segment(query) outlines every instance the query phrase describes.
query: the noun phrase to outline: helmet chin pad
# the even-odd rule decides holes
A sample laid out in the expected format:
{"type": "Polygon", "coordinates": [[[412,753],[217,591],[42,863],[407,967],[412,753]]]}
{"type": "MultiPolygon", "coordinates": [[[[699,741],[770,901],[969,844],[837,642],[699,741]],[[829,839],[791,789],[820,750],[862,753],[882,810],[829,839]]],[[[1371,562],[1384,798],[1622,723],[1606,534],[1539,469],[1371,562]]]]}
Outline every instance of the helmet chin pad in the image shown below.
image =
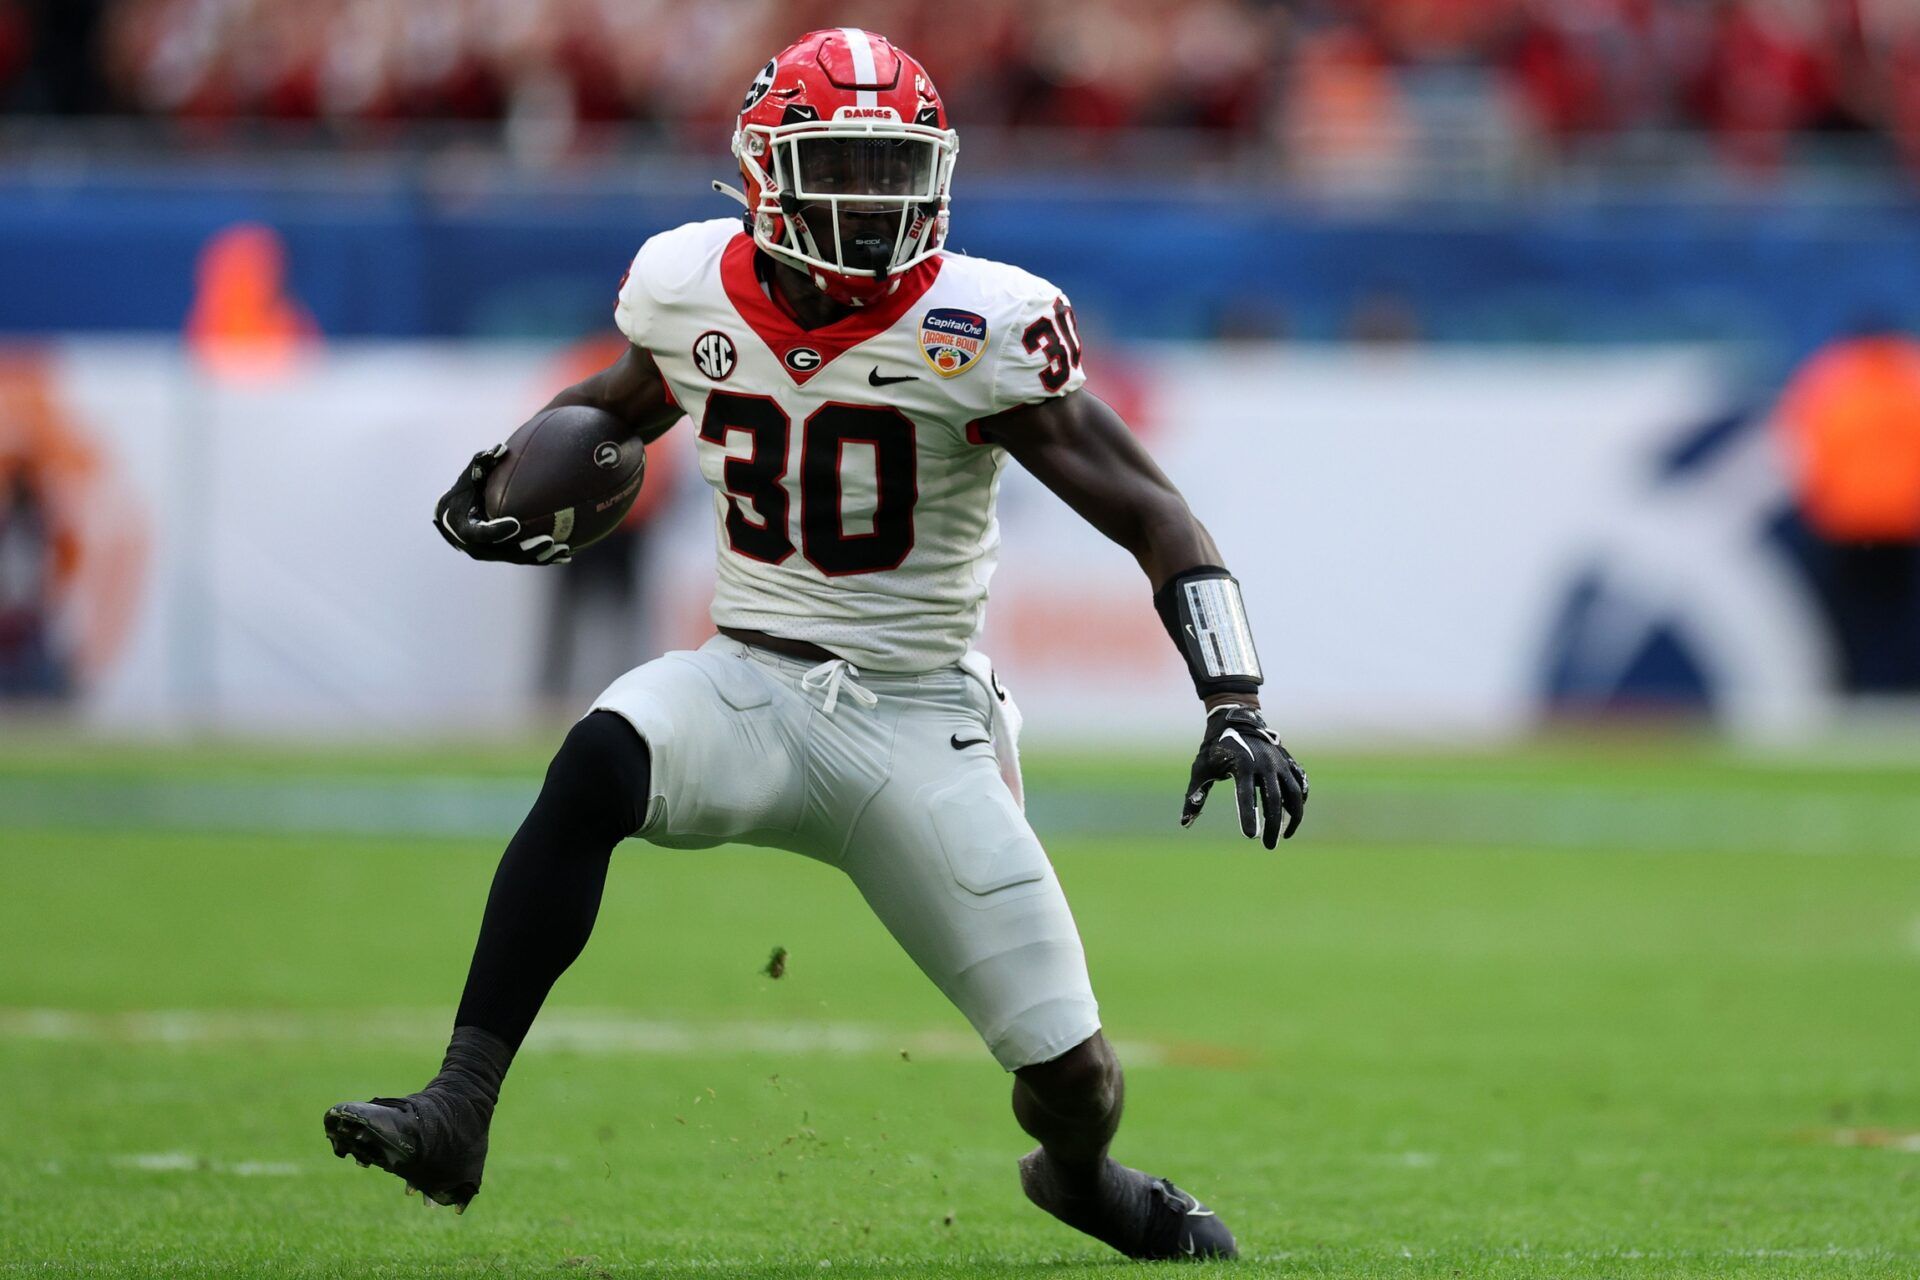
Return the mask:
{"type": "Polygon", "coordinates": [[[814,246],[825,246],[826,254],[861,275],[852,275],[811,263],[804,268],[811,282],[829,297],[846,305],[860,306],[889,295],[896,285],[894,259],[897,237],[902,233],[903,221],[912,217],[912,210],[896,207],[863,212],[824,205],[803,206],[786,196],[781,203],[790,221],[798,223],[814,246]]]}
{"type": "Polygon", "coordinates": [[[890,295],[898,285],[898,277],[851,277],[809,268],[809,279],[821,292],[834,301],[846,306],[859,307],[869,305],[890,295]]]}

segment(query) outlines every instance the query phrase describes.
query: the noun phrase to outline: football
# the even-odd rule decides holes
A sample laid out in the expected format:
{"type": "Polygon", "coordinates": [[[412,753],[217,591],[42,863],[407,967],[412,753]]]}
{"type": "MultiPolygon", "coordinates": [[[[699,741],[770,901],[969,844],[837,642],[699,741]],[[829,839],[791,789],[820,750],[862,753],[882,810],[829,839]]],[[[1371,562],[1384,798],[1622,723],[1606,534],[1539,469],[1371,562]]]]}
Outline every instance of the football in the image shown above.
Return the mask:
{"type": "Polygon", "coordinates": [[[596,408],[566,406],[543,411],[509,437],[506,454],[489,474],[484,490],[484,506],[488,517],[511,516],[520,521],[523,535],[547,534],[576,551],[610,534],[621,522],[639,492],[645,472],[645,446],[616,418],[596,408]]]}

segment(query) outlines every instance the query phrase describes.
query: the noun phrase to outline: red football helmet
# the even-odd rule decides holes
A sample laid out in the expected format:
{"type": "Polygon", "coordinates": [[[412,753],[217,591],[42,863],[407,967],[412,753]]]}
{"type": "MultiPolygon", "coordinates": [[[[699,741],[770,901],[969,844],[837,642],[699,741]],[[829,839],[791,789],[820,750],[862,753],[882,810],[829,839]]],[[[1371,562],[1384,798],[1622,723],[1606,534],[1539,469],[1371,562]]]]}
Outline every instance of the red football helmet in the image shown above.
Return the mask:
{"type": "Polygon", "coordinates": [[[812,31],[768,62],[753,81],[743,102],[732,146],[746,184],[745,202],[755,243],[768,254],[804,270],[824,293],[845,304],[863,306],[893,292],[900,273],[935,255],[945,243],[952,169],[957,151],[957,134],[948,127],[943,104],[921,64],[880,36],[854,27],[812,31]]]}

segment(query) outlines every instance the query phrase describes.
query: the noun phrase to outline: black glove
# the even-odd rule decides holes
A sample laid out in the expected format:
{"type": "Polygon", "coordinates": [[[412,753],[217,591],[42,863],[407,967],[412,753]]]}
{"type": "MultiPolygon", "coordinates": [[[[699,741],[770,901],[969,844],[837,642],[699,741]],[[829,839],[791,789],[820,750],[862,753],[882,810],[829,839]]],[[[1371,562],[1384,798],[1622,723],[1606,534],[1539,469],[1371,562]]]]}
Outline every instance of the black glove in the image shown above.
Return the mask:
{"type": "Polygon", "coordinates": [[[1195,760],[1181,816],[1181,826],[1190,826],[1198,816],[1214,782],[1231,778],[1236,792],[1241,830],[1249,839],[1263,839],[1266,848],[1274,850],[1280,837],[1291,837],[1300,824],[1310,785],[1306,775],[1256,708],[1242,704],[1226,704],[1209,713],[1205,737],[1195,760]]]}
{"type": "Polygon", "coordinates": [[[545,534],[520,539],[521,523],[513,517],[486,518],[482,498],[486,477],[506,454],[505,444],[475,454],[457,482],[437,502],[433,526],[450,545],[475,560],[534,565],[569,563],[570,547],[545,534]]]}

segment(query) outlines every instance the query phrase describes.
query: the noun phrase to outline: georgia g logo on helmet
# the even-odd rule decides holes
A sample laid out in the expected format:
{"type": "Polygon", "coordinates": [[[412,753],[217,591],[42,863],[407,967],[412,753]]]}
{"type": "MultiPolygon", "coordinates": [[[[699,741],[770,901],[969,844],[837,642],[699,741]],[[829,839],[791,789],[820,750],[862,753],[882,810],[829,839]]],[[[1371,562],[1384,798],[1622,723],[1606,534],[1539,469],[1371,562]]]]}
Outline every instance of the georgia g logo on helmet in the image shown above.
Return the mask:
{"type": "Polygon", "coordinates": [[[778,62],[770,59],[756,76],[748,89],[740,109],[741,114],[748,112],[762,100],[773,86],[778,62]]]}
{"type": "Polygon", "coordinates": [[[893,292],[901,274],[937,255],[945,243],[957,135],[948,125],[943,104],[924,67],[884,37],[859,28],[832,28],[809,33],[763,66],[745,94],[732,145],[746,187],[740,196],[755,243],[762,251],[805,272],[823,292],[846,305],[866,305],[893,292]]]}

